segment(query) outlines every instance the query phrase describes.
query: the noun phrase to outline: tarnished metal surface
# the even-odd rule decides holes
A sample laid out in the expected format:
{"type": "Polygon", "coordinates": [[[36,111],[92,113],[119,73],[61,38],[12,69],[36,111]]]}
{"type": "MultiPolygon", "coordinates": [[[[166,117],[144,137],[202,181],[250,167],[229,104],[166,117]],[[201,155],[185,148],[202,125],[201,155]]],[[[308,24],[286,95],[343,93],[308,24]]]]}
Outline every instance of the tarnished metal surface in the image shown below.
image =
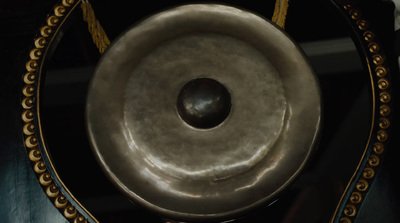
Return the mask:
{"type": "Polygon", "coordinates": [[[101,166],[116,186],[135,202],[161,214],[180,219],[194,219],[227,218],[244,212],[258,205],[270,202],[296,178],[315,149],[319,131],[321,114],[319,86],[312,70],[298,46],[281,30],[269,21],[251,13],[235,8],[215,4],[205,5],[196,4],[178,7],[156,14],[131,28],[117,39],[104,54],[96,69],[90,88],[87,104],[87,126],[94,152],[101,166]],[[182,120],[177,110],[178,95],[185,84],[196,78],[209,78],[220,82],[230,92],[231,108],[228,117],[220,124],[211,128],[195,128],[182,120]]]}

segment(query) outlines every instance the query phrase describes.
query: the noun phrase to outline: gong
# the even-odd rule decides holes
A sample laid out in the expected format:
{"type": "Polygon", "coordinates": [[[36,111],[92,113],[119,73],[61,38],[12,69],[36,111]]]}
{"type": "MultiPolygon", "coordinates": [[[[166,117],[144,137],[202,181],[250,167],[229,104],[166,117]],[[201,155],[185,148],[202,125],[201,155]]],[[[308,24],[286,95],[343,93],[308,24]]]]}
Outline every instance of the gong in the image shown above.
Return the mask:
{"type": "Polygon", "coordinates": [[[251,12],[226,5],[208,4],[191,4],[168,9],[147,18],[128,29],[111,44],[98,63],[90,84],[86,106],[86,123],[93,151],[102,169],[113,183],[132,201],[161,215],[180,220],[196,220],[227,219],[241,214],[255,207],[273,202],[279,194],[291,185],[304,168],[317,147],[321,118],[321,96],[318,82],[310,65],[299,46],[280,28],[270,21],[251,12]]]}

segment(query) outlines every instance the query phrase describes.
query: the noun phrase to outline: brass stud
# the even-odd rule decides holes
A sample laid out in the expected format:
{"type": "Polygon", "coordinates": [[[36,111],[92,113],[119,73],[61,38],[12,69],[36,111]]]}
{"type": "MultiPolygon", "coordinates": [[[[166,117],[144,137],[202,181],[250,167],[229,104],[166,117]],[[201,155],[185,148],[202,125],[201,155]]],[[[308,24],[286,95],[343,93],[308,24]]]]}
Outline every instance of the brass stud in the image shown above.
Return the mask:
{"type": "Polygon", "coordinates": [[[379,45],[374,42],[373,42],[369,44],[368,47],[368,48],[371,53],[376,53],[380,51],[380,49],[379,45]]]}
{"type": "Polygon", "coordinates": [[[375,38],[375,34],[370,31],[367,31],[363,33],[364,39],[368,42],[372,42],[375,38]]]}
{"type": "Polygon", "coordinates": [[[54,12],[56,16],[61,17],[63,16],[66,11],[65,7],[61,6],[57,6],[56,8],[55,6],[54,12]]]}
{"type": "Polygon", "coordinates": [[[74,208],[76,207],[70,206],[64,209],[64,216],[69,219],[71,219],[75,218],[77,214],[77,210],[74,208]]]}
{"type": "MultiPolygon", "coordinates": [[[[35,128],[33,123],[28,123],[24,125],[23,128],[23,132],[24,134],[29,136],[33,134],[34,134],[34,132],[35,128]]],[[[37,142],[35,142],[36,144],[37,146],[37,142]]]]}
{"type": "Polygon", "coordinates": [[[39,178],[39,183],[44,186],[48,186],[51,185],[53,180],[52,179],[50,174],[48,173],[44,173],[40,175],[39,178]]]}
{"type": "Polygon", "coordinates": [[[388,73],[386,68],[381,66],[377,66],[379,67],[376,67],[375,72],[376,76],[382,78],[386,76],[387,74],[388,73]]]}
{"type": "Polygon", "coordinates": [[[49,26],[43,26],[40,30],[40,32],[43,37],[47,37],[53,32],[51,27],[49,26]]]}
{"type": "Polygon", "coordinates": [[[380,115],[385,116],[385,117],[390,115],[391,111],[390,107],[388,105],[384,104],[380,106],[380,115]]]}
{"type": "Polygon", "coordinates": [[[35,60],[29,60],[26,64],[26,69],[28,72],[32,72],[36,70],[39,65],[37,61],[35,60]]]}
{"type": "Polygon", "coordinates": [[[368,164],[373,167],[375,167],[379,166],[380,162],[380,158],[379,157],[375,155],[371,155],[368,160],[368,164]]]}
{"type": "Polygon", "coordinates": [[[349,218],[345,217],[344,217],[340,219],[339,223],[352,223],[352,222],[349,218]]]}
{"type": "Polygon", "coordinates": [[[63,0],[62,3],[63,5],[69,7],[67,6],[71,6],[74,2],[74,0],[63,0]]]}
{"type": "Polygon", "coordinates": [[[49,186],[46,189],[46,195],[51,198],[54,198],[58,196],[60,192],[58,188],[53,184],[49,186]]]}
{"type": "Polygon", "coordinates": [[[362,174],[365,179],[371,179],[375,176],[375,172],[374,169],[370,168],[371,167],[367,167],[365,168],[364,169],[363,174],[362,174]]]}
{"type": "Polygon", "coordinates": [[[40,162],[35,163],[34,167],[34,171],[39,174],[44,173],[46,171],[46,167],[43,161],[38,161],[40,162]]]}
{"type": "Polygon", "coordinates": [[[47,22],[48,26],[52,26],[50,27],[56,26],[56,24],[60,21],[58,17],[56,16],[50,16],[47,20],[47,22]]]}
{"type": "Polygon", "coordinates": [[[33,112],[31,110],[27,110],[23,112],[21,118],[25,123],[29,123],[29,122],[33,121],[33,112]]]}
{"type": "Polygon", "coordinates": [[[23,91],[24,96],[29,97],[33,96],[34,91],[34,87],[32,85],[28,85],[24,87],[22,93],[23,91]]]}
{"type": "Polygon", "coordinates": [[[87,223],[87,221],[83,216],[79,216],[75,218],[73,222],[76,223],[87,223]]]}
{"type": "Polygon", "coordinates": [[[352,204],[357,204],[361,203],[362,199],[362,194],[359,192],[353,192],[350,197],[349,199],[352,204]]]}
{"type": "Polygon", "coordinates": [[[381,102],[383,103],[387,103],[390,102],[391,98],[391,95],[386,91],[382,92],[378,95],[381,97],[379,97],[381,102]]]}
{"type": "Polygon", "coordinates": [[[37,162],[41,160],[41,154],[39,150],[40,149],[33,149],[29,152],[28,156],[31,161],[36,163],[37,162]]]}
{"type": "Polygon", "coordinates": [[[28,136],[25,140],[25,145],[27,148],[32,149],[36,148],[38,145],[38,144],[37,140],[35,136],[28,136]]]}
{"type": "Polygon", "coordinates": [[[44,47],[47,42],[45,38],[44,37],[40,37],[38,38],[33,42],[35,43],[35,47],[40,49],[44,47]]]}
{"type": "Polygon", "coordinates": [[[367,21],[363,20],[358,20],[356,23],[359,29],[362,30],[363,30],[367,29],[369,25],[368,25],[367,21]]]}
{"type": "Polygon", "coordinates": [[[34,103],[32,98],[24,98],[22,101],[22,107],[25,109],[31,109],[33,107],[33,103],[34,103]]]}
{"type": "Polygon", "coordinates": [[[349,13],[352,19],[355,20],[359,19],[361,16],[360,12],[356,9],[351,9],[349,13]]]}
{"type": "Polygon", "coordinates": [[[27,84],[33,84],[35,83],[35,79],[36,77],[34,73],[29,72],[25,74],[23,80],[24,78],[24,82],[27,84]]]}
{"type": "Polygon", "coordinates": [[[347,204],[345,207],[344,212],[345,215],[350,217],[354,217],[356,215],[357,211],[356,207],[355,206],[351,204],[347,204]]]}
{"type": "Polygon", "coordinates": [[[386,131],[384,130],[379,130],[377,133],[377,138],[379,142],[383,142],[387,141],[388,137],[388,135],[386,131]]]}
{"type": "Polygon", "coordinates": [[[369,184],[366,180],[362,179],[361,179],[357,182],[356,186],[357,190],[363,192],[367,190],[368,190],[369,186],[369,184]]]}
{"type": "Polygon", "coordinates": [[[31,109],[33,106],[33,102],[31,98],[24,98],[22,102],[22,107],[25,109],[31,109]]]}
{"type": "Polygon", "coordinates": [[[374,64],[378,66],[383,64],[384,63],[384,59],[383,56],[377,54],[372,57],[373,61],[374,64]]]}
{"type": "Polygon", "coordinates": [[[380,118],[379,123],[379,127],[383,129],[388,129],[390,125],[390,122],[388,118],[382,117],[384,118],[380,118]]]}
{"type": "Polygon", "coordinates": [[[378,88],[381,90],[387,90],[389,87],[389,81],[387,80],[388,79],[382,78],[378,80],[378,88]]]}
{"type": "Polygon", "coordinates": [[[382,155],[385,149],[383,144],[379,142],[378,142],[376,143],[375,143],[373,147],[373,151],[378,155],[382,155]]]}
{"type": "Polygon", "coordinates": [[[63,195],[59,196],[55,199],[54,203],[57,208],[62,209],[60,208],[64,208],[66,207],[68,203],[67,199],[63,196],[61,196],[63,195]]]}
{"type": "Polygon", "coordinates": [[[342,7],[346,10],[348,10],[352,9],[352,5],[345,5],[342,7]]]}
{"type": "Polygon", "coordinates": [[[36,49],[34,49],[30,51],[30,57],[32,60],[36,60],[40,58],[42,54],[40,50],[41,49],[34,48],[36,49]]]}

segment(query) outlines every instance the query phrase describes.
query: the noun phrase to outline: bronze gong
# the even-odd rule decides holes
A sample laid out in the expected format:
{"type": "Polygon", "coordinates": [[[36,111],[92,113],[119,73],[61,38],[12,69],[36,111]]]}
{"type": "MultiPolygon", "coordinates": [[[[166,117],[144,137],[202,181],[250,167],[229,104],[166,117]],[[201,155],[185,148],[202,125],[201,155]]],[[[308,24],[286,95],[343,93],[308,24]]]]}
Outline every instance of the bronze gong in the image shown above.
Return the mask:
{"type": "Polygon", "coordinates": [[[245,212],[257,206],[270,203],[295,180],[317,147],[321,115],[321,95],[317,79],[301,49],[284,31],[268,20],[245,10],[225,5],[211,4],[192,4],[172,8],[154,15],[131,27],[111,44],[99,62],[91,82],[86,105],[87,126],[93,150],[99,163],[112,182],[134,202],[164,216],[182,220],[196,220],[227,219],[245,212]]]}

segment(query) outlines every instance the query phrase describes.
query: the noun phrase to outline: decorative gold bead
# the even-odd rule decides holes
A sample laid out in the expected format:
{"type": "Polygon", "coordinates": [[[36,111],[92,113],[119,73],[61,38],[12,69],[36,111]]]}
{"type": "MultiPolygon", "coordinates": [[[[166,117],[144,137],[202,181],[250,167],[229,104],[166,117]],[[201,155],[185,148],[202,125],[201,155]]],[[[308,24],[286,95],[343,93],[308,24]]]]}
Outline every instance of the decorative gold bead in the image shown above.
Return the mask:
{"type": "Polygon", "coordinates": [[[388,72],[386,68],[381,66],[379,66],[375,68],[375,72],[376,76],[382,78],[386,76],[388,72]]]}
{"type": "Polygon", "coordinates": [[[29,97],[33,96],[34,91],[34,87],[32,85],[28,85],[24,87],[22,93],[23,91],[24,96],[29,97]]]}
{"type": "Polygon", "coordinates": [[[381,97],[379,97],[381,102],[383,103],[387,103],[390,102],[391,98],[391,94],[390,96],[389,92],[385,91],[383,92],[382,92],[378,95],[381,97]]]}
{"type": "Polygon", "coordinates": [[[374,42],[371,42],[368,46],[369,51],[372,53],[376,53],[380,51],[380,48],[378,44],[374,42]]]}
{"type": "Polygon", "coordinates": [[[33,112],[31,110],[27,110],[23,112],[21,118],[25,123],[29,123],[29,122],[33,121],[33,112]]]}
{"type": "Polygon", "coordinates": [[[40,30],[40,32],[43,37],[47,37],[53,32],[51,27],[49,26],[43,26],[40,30]]]}
{"type": "Polygon", "coordinates": [[[32,60],[36,60],[40,58],[42,54],[40,50],[41,49],[34,48],[36,49],[34,49],[30,51],[30,57],[32,60]]]}
{"type": "Polygon", "coordinates": [[[53,181],[50,174],[48,173],[44,173],[40,175],[39,178],[39,183],[44,186],[48,186],[51,185],[53,181]]]}
{"type": "MultiPolygon", "coordinates": [[[[24,125],[23,128],[23,132],[24,134],[29,136],[33,134],[34,134],[34,132],[35,128],[33,123],[28,123],[24,125]]],[[[37,143],[36,141],[35,143],[37,143]]]]}
{"type": "Polygon", "coordinates": [[[362,174],[365,179],[371,179],[375,176],[375,172],[374,169],[370,168],[371,167],[366,167],[363,172],[363,174],[362,174]]]}
{"type": "Polygon", "coordinates": [[[384,59],[383,56],[377,54],[372,57],[373,61],[374,64],[378,66],[383,64],[384,63],[384,59]]]}
{"type": "Polygon", "coordinates": [[[33,99],[31,98],[24,98],[22,101],[22,107],[25,109],[31,109],[33,106],[33,99]]]}
{"type": "Polygon", "coordinates": [[[74,208],[76,207],[70,206],[64,209],[64,216],[69,219],[71,219],[75,218],[77,214],[77,210],[74,208]]]}
{"type": "Polygon", "coordinates": [[[383,144],[379,142],[378,142],[376,143],[375,143],[373,147],[373,151],[378,155],[384,154],[383,153],[385,149],[383,144]]]}
{"type": "Polygon", "coordinates": [[[387,90],[389,87],[389,81],[387,80],[388,79],[382,78],[378,80],[378,88],[381,90],[387,90]]]}
{"type": "Polygon", "coordinates": [[[345,207],[344,212],[345,215],[350,217],[354,217],[356,215],[357,211],[356,207],[355,206],[351,204],[347,204],[345,207]]]}
{"type": "Polygon", "coordinates": [[[385,116],[385,117],[390,115],[391,114],[391,110],[389,106],[385,104],[384,104],[380,106],[380,115],[385,116]]]}
{"type": "Polygon", "coordinates": [[[340,219],[339,223],[352,223],[352,222],[349,218],[345,217],[344,217],[340,219]]]}
{"type": "Polygon", "coordinates": [[[367,31],[363,33],[363,35],[364,39],[368,42],[372,42],[375,38],[375,34],[374,33],[370,31],[367,31]]]}
{"type": "Polygon", "coordinates": [[[349,13],[352,19],[355,20],[359,19],[361,16],[360,12],[356,9],[351,9],[349,13]]]}
{"type": "Polygon", "coordinates": [[[29,159],[33,162],[37,162],[41,160],[41,154],[39,150],[40,149],[34,149],[30,150],[30,151],[28,155],[29,159]]]}
{"type": "Polygon", "coordinates": [[[390,122],[388,118],[380,118],[379,123],[379,127],[383,129],[388,129],[390,126],[390,122]]]}
{"type": "Polygon", "coordinates": [[[27,84],[33,84],[35,83],[35,79],[36,77],[34,73],[30,72],[29,72],[25,74],[23,80],[24,78],[24,82],[27,84]]]}
{"type": "Polygon", "coordinates": [[[369,24],[368,25],[367,21],[363,20],[358,20],[356,23],[359,29],[362,30],[366,30],[368,28],[369,24]]]}
{"type": "Polygon", "coordinates": [[[46,195],[51,198],[54,198],[58,196],[60,192],[58,188],[53,184],[49,186],[46,189],[46,195]]]}
{"type": "Polygon", "coordinates": [[[50,16],[47,20],[47,22],[48,26],[52,26],[50,27],[56,26],[56,24],[60,21],[58,17],[56,16],[50,16]]]}
{"type": "Polygon", "coordinates": [[[64,208],[66,207],[68,203],[67,199],[63,196],[61,196],[63,195],[59,196],[55,199],[54,203],[57,208],[62,209],[60,208],[64,208]]]}
{"type": "Polygon", "coordinates": [[[383,142],[387,141],[388,137],[388,135],[386,131],[384,130],[379,130],[377,133],[377,138],[379,142],[383,142]]]}
{"type": "Polygon", "coordinates": [[[61,17],[63,16],[66,11],[65,7],[61,6],[57,6],[56,8],[55,6],[54,12],[56,16],[61,17]]]}
{"type": "Polygon", "coordinates": [[[72,5],[74,2],[74,0],[63,0],[62,3],[63,5],[68,7],[72,5]]]}
{"type": "Polygon", "coordinates": [[[353,192],[350,197],[349,199],[352,204],[357,204],[361,203],[362,199],[362,194],[359,192],[353,192]]]}
{"type": "Polygon", "coordinates": [[[380,158],[379,157],[375,155],[371,155],[368,160],[368,164],[373,167],[375,167],[379,166],[380,162],[380,158]]]}
{"type": "Polygon", "coordinates": [[[346,10],[348,10],[352,9],[352,5],[345,5],[342,7],[346,10]]]}
{"type": "Polygon", "coordinates": [[[368,190],[369,186],[369,184],[366,180],[362,179],[361,179],[357,182],[356,186],[357,190],[363,192],[367,190],[368,190]]]}
{"type": "Polygon", "coordinates": [[[37,61],[35,60],[29,60],[26,64],[26,70],[29,72],[34,72],[37,68],[39,65],[37,61]]]}
{"type": "Polygon", "coordinates": [[[39,174],[44,173],[46,171],[46,167],[43,161],[38,161],[40,162],[35,163],[34,167],[34,171],[39,174]]]}
{"type": "Polygon", "coordinates": [[[77,218],[76,216],[73,222],[74,223],[87,223],[87,220],[82,216],[78,216],[77,218]]]}
{"type": "Polygon", "coordinates": [[[27,148],[32,149],[36,148],[38,144],[37,140],[35,136],[28,136],[25,140],[25,145],[27,148]]]}
{"type": "Polygon", "coordinates": [[[35,47],[40,49],[44,47],[47,42],[45,38],[46,37],[40,37],[38,38],[34,41],[35,45],[35,47]]]}

